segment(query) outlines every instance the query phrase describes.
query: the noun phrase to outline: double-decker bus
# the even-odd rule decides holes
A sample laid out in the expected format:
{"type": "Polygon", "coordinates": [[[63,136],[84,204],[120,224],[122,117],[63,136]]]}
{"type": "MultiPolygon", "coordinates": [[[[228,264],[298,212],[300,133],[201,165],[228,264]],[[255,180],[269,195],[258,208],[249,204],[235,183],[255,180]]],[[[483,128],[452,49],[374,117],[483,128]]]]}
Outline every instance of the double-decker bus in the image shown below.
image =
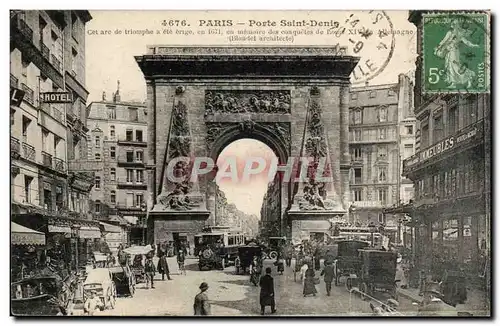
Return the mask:
{"type": "Polygon", "coordinates": [[[245,235],[240,230],[225,226],[211,226],[203,229],[203,232],[195,235],[195,253],[199,258],[199,262],[200,270],[202,267],[215,268],[223,268],[230,263],[234,263],[234,261],[238,255],[238,247],[245,245],[245,235]]]}

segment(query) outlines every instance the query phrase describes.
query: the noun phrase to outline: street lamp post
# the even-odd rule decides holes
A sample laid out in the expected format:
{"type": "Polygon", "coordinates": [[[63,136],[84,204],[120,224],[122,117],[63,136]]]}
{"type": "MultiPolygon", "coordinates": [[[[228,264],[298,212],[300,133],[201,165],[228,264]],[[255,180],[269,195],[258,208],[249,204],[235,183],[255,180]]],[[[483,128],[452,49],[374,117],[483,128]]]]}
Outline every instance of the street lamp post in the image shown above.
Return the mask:
{"type": "Polygon", "coordinates": [[[145,204],[144,201],[141,205],[141,211],[146,213],[145,219],[143,219],[142,228],[142,244],[145,245],[146,245],[146,231],[147,223],[148,219],[149,211],[147,208],[146,202],[145,204]]]}

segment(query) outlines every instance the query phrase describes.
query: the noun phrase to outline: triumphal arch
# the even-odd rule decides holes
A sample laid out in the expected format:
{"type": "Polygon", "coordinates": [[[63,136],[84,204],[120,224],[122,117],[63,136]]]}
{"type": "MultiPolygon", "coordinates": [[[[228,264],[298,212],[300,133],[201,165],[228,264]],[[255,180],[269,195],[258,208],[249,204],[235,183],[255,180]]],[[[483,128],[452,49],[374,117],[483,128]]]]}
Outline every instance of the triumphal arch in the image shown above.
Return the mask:
{"type": "Polygon", "coordinates": [[[213,174],[206,174],[196,182],[182,181],[182,176],[190,166],[182,161],[174,166],[179,177],[174,181],[169,179],[166,172],[169,162],[176,157],[211,157],[215,161],[224,148],[236,139],[251,138],[264,142],[276,153],[280,166],[288,164],[290,159],[311,158],[309,169],[320,161],[326,162],[326,168],[321,183],[310,173],[299,182],[280,182],[280,197],[281,215],[275,217],[281,226],[281,234],[296,239],[307,236],[312,232],[329,232],[332,219],[346,216],[349,203],[349,171],[350,167],[348,118],[349,114],[349,77],[357,62],[357,58],[345,55],[345,49],[337,47],[190,47],[150,46],[146,55],[135,57],[145,77],[147,85],[149,180],[149,190],[152,201],[148,222],[148,241],[171,241],[180,236],[190,239],[205,226],[214,223],[215,185],[213,174]]]}

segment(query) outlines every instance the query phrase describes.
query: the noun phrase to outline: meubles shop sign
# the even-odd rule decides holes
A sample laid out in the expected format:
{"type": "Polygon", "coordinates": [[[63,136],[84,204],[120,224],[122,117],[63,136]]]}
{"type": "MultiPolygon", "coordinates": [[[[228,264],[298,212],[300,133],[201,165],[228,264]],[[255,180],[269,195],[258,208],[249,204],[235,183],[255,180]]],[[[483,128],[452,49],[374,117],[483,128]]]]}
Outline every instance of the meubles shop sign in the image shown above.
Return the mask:
{"type": "Polygon", "coordinates": [[[446,152],[472,139],[481,137],[483,133],[483,123],[482,121],[468,127],[456,135],[451,136],[423,150],[404,161],[404,169],[409,168],[418,163],[422,163],[434,157],[437,157],[446,152]]]}

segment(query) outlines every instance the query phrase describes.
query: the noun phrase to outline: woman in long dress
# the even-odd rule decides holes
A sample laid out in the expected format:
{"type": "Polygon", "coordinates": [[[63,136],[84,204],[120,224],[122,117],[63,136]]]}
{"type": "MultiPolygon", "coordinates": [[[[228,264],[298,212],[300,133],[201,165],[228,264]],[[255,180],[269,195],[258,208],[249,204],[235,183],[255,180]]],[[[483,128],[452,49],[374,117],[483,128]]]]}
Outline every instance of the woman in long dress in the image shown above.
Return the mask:
{"type": "Polygon", "coordinates": [[[315,272],[311,265],[308,265],[308,268],[305,274],[304,284],[303,293],[304,297],[311,294],[315,296],[316,296],[317,291],[315,287],[315,272]]]}

